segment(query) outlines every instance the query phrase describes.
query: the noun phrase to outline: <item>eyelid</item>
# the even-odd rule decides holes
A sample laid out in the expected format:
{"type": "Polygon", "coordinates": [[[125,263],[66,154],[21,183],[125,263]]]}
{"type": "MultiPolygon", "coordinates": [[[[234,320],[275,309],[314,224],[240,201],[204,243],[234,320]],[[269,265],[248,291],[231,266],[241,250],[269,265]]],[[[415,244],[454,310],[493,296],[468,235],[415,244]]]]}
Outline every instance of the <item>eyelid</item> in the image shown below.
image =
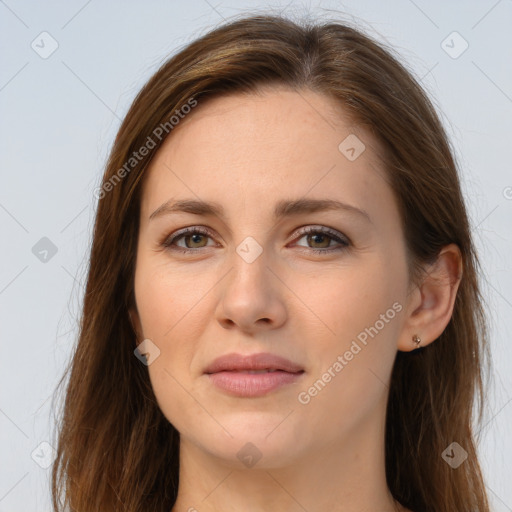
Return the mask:
{"type": "MultiPolygon", "coordinates": [[[[334,241],[338,243],[338,246],[327,248],[319,249],[302,246],[298,246],[303,251],[319,254],[326,254],[347,249],[352,245],[350,238],[344,234],[334,229],[327,226],[310,224],[299,228],[295,230],[294,240],[298,240],[304,236],[311,233],[316,233],[325,234],[334,241]]],[[[204,249],[208,246],[193,249],[180,247],[172,248],[173,243],[185,236],[198,233],[214,239],[215,235],[211,229],[201,226],[189,226],[172,233],[161,240],[159,245],[167,249],[184,253],[199,253],[200,249],[204,249]]]]}
{"type": "Polygon", "coordinates": [[[350,238],[346,235],[334,229],[327,226],[319,225],[307,225],[296,232],[295,238],[299,237],[301,239],[303,235],[311,233],[318,233],[325,234],[335,240],[337,239],[338,242],[347,245],[352,245],[350,238]]]}
{"type": "MultiPolygon", "coordinates": [[[[170,247],[173,242],[184,236],[193,234],[198,233],[209,237],[213,239],[215,236],[213,232],[209,229],[201,226],[189,226],[172,233],[169,235],[164,236],[163,240],[159,244],[165,247],[170,247]]],[[[192,251],[197,252],[197,249],[192,249],[192,251]]]]}

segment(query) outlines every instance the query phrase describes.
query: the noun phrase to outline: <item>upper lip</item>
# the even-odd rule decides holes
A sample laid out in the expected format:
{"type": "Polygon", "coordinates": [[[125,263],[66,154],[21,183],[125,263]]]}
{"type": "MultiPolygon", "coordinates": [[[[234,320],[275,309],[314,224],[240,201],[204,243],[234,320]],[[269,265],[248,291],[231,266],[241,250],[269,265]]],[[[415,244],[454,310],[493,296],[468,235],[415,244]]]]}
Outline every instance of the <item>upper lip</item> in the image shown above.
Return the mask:
{"type": "Polygon", "coordinates": [[[292,373],[296,373],[304,371],[301,366],[283,357],[268,353],[257,353],[249,355],[245,355],[234,353],[230,353],[217,358],[212,363],[208,365],[204,372],[208,374],[224,371],[241,371],[262,370],[266,369],[273,370],[280,370],[292,373]]]}

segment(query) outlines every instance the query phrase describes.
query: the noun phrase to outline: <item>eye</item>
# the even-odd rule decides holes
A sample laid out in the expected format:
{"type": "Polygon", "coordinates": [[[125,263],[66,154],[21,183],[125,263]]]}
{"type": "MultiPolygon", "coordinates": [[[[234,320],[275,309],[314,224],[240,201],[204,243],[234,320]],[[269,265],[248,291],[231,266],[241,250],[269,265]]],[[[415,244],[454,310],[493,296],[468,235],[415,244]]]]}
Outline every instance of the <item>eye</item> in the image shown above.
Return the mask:
{"type": "Polygon", "coordinates": [[[321,227],[309,226],[300,230],[299,234],[304,235],[299,238],[299,240],[305,238],[308,244],[318,244],[320,247],[310,247],[311,250],[316,253],[329,253],[335,251],[345,250],[350,246],[350,242],[347,237],[336,231],[326,227],[321,227]],[[330,247],[332,241],[338,242],[338,246],[330,247]]]}
{"type": "Polygon", "coordinates": [[[166,248],[184,253],[195,252],[199,249],[207,246],[204,243],[208,237],[212,238],[213,234],[210,231],[204,228],[196,227],[186,228],[169,237],[162,242],[161,245],[166,248]],[[185,243],[185,247],[179,245],[175,245],[177,241],[181,241],[183,239],[185,243]]]}
{"type": "MultiPolygon", "coordinates": [[[[306,238],[308,244],[317,244],[321,247],[311,247],[300,250],[303,251],[317,253],[330,253],[336,251],[346,250],[351,244],[348,238],[336,231],[326,227],[310,226],[301,229],[298,234],[302,235],[298,240],[306,238]],[[338,246],[331,247],[332,241],[337,242],[338,246]]],[[[179,231],[163,240],[160,245],[172,251],[177,251],[183,253],[197,253],[200,249],[208,247],[207,243],[209,238],[213,238],[213,234],[210,230],[200,227],[190,227],[179,231]],[[177,245],[183,240],[185,245],[177,245]]],[[[305,247],[299,244],[298,247],[305,247]]]]}

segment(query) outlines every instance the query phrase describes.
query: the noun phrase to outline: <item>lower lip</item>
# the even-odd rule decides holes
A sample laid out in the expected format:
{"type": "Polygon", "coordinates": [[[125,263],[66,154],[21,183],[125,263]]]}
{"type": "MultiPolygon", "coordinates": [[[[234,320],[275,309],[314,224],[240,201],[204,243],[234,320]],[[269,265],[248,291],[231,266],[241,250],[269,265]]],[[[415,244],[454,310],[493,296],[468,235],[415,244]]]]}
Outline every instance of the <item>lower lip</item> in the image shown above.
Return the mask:
{"type": "Polygon", "coordinates": [[[274,372],[251,374],[234,371],[223,371],[211,374],[207,374],[211,381],[219,388],[233,395],[243,397],[255,397],[262,396],[287,384],[294,383],[300,379],[304,372],[298,373],[291,373],[279,370],[274,372]]]}

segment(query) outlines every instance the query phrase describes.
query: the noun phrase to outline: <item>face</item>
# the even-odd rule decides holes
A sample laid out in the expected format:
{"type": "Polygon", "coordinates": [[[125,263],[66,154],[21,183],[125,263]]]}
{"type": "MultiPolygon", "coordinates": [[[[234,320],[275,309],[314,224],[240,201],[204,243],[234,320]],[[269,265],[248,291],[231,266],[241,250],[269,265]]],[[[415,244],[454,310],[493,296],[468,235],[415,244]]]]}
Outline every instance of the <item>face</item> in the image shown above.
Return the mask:
{"type": "Polygon", "coordinates": [[[268,89],[256,94],[223,96],[200,104],[176,127],[155,156],[147,172],[143,188],[135,281],[136,310],[132,312],[137,328],[156,355],[147,367],[160,410],[181,434],[181,442],[233,464],[241,464],[240,454],[261,456],[259,467],[275,467],[337,444],[341,446],[370,425],[382,424],[390,376],[406,307],[408,280],[405,245],[396,203],[378,158],[379,142],[347,120],[341,108],[329,98],[310,91],[268,89]],[[244,373],[240,359],[229,362],[211,374],[205,372],[217,358],[230,354],[245,356],[266,353],[260,364],[277,371],[256,374],[244,373]],[[180,200],[214,203],[214,211],[191,204],[175,207],[180,200]],[[338,202],[338,208],[323,208],[321,201],[338,202]],[[294,367],[288,367],[273,357],[286,358],[294,367]]]}

